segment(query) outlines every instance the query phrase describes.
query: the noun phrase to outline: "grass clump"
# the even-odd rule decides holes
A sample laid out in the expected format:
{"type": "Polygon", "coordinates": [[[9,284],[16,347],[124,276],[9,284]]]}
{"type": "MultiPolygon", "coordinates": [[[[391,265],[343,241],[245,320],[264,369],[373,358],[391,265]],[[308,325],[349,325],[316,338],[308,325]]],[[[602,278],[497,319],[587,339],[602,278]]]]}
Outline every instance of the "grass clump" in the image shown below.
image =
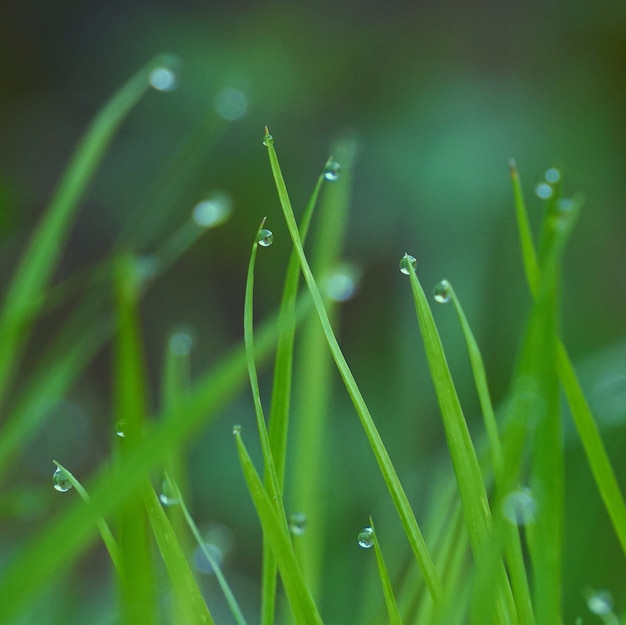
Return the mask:
{"type": "MultiPolygon", "coordinates": [[[[255,270],[259,248],[270,247],[273,238],[264,218],[253,239],[245,287],[243,342],[210,369],[192,381],[188,349],[170,342],[165,352],[159,409],[151,410],[139,305],[148,284],[135,255],[121,248],[94,273],[93,279],[107,284],[116,295],[111,307],[100,296],[83,301],[60,334],[70,350],[54,345],[42,364],[54,359],[55,367],[41,367],[31,379],[17,387],[11,375],[42,312],[71,297],[72,283],[50,286],[54,270],[82,196],[118,126],[147,89],[156,66],[154,61],[132,78],[104,108],[87,131],[6,292],[0,320],[0,395],[11,409],[0,438],[0,465],[5,466],[41,425],[49,397],[63,397],[98,350],[112,338],[114,427],[118,429],[117,445],[109,460],[82,486],[68,468],[57,463],[59,490],[76,490],[81,497],[72,500],[36,534],[23,542],[0,567],[0,623],[28,622],[33,598],[52,587],[90,547],[98,530],[109,554],[118,597],[112,618],[128,623],[220,623],[190,564],[189,552],[195,540],[214,572],[232,619],[239,625],[258,620],[264,625],[294,621],[300,625],[322,625],[325,616],[323,592],[330,511],[320,504],[323,443],[332,435],[327,418],[333,362],[367,439],[404,534],[402,541],[412,561],[396,563],[381,551],[388,538],[384,521],[376,529],[372,517],[361,546],[372,547],[382,590],[375,604],[378,611],[384,606],[391,625],[466,623],[548,625],[563,622],[563,547],[566,476],[561,391],[565,396],[592,474],[621,548],[626,555],[626,507],[605,447],[560,336],[560,285],[564,251],[582,205],[582,198],[562,198],[560,182],[554,183],[545,207],[538,246],[534,244],[516,164],[510,164],[523,263],[532,301],[520,342],[509,397],[500,410],[493,407],[481,351],[452,283],[444,280],[435,287],[435,301],[453,304],[463,333],[483,417],[484,432],[470,433],[431,307],[419,279],[419,266],[411,255],[398,256],[411,295],[454,471],[439,478],[442,485],[422,528],[404,484],[335,333],[339,299],[327,290],[329,277],[340,262],[350,200],[350,172],[354,150],[349,141],[341,142],[323,167],[300,221],[296,220],[272,137],[266,127],[263,141],[292,247],[278,313],[260,325],[254,323],[255,270]],[[263,533],[263,557],[259,613],[248,617],[218,560],[211,554],[187,504],[186,444],[213,421],[219,409],[239,393],[247,377],[251,390],[263,466],[260,472],[249,449],[252,433],[235,426],[232,454],[236,455],[263,533]],[[294,500],[296,512],[320,513],[301,544],[285,502],[294,500]],[[258,370],[275,354],[268,415],[258,370]],[[295,392],[306,408],[295,441],[289,434],[295,392]],[[304,247],[316,208],[319,228],[310,253],[304,247]],[[87,339],[76,342],[78,319],[90,319],[87,339]],[[301,339],[306,358],[298,364],[296,340],[301,339]],[[154,488],[163,482],[167,496],[154,488]],[[283,594],[290,613],[282,611],[283,594]]],[[[161,245],[153,275],[175,261],[202,232],[190,221],[161,245]]],[[[587,600],[593,613],[617,619],[613,608],[589,590],[587,600]]]]}

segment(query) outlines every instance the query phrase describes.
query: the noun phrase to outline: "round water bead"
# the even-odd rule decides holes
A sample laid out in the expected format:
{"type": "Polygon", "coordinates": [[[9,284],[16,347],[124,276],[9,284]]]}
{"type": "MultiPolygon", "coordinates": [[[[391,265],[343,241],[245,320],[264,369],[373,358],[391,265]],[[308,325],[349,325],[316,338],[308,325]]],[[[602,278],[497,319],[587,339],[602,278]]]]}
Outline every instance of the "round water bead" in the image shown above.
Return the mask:
{"type": "Polygon", "coordinates": [[[451,285],[448,280],[443,279],[435,285],[433,293],[435,301],[439,303],[449,303],[451,296],[451,285]]]}
{"type": "Polygon", "coordinates": [[[409,265],[411,265],[415,271],[417,268],[417,262],[416,258],[408,254],[405,254],[400,261],[399,266],[401,272],[406,275],[410,275],[409,265]]]}
{"type": "Polygon", "coordinates": [[[265,228],[260,230],[258,236],[257,240],[259,245],[263,247],[268,247],[272,245],[273,241],[273,234],[271,230],[265,228]]]}
{"type": "Polygon", "coordinates": [[[553,194],[553,189],[551,185],[546,182],[543,182],[536,185],[535,190],[535,194],[541,199],[545,200],[550,198],[553,194]]]}
{"type": "Polygon", "coordinates": [[[332,161],[327,164],[324,170],[324,176],[325,180],[330,181],[334,181],[338,180],[341,170],[341,166],[337,161],[332,161]]]}
{"type": "Polygon", "coordinates": [[[238,435],[240,434],[242,430],[242,426],[239,424],[237,424],[233,426],[233,434],[238,435]]]}
{"type": "Polygon", "coordinates": [[[166,506],[171,506],[180,504],[180,499],[179,499],[175,490],[167,479],[164,479],[162,483],[161,490],[159,494],[159,498],[162,504],[166,506]]]}
{"type": "Polygon", "coordinates": [[[183,357],[189,355],[193,347],[194,341],[192,334],[188,331],[182,329],[171,333],[168,343],[168,349],[174,355],[183,357]]]}
{"type": "Polygon", "coordinates": [[[232,211],[232,202],[230,197],[227,193],[221,192],[216,192],[197,203],[192,210],[192,220],[199,226],[205,228],[210,228],[218,226],[228,219],[232,211]]]}
{"type": "Polygon", "coordinates": [[[53,474],[53,485],[56,490],[60,492],[67,492],[72,488],[72,484],[66,471],[65,471],[59,467],[57,467],[53,474]]]}
{"type": "Polygon", "coordinates": [[[358,535],[358,545],[362,548],[367,549],[371,548],[374,544],[375,539],[374,535],[374,531],[372,527],[365,527],[358,535]]]}
{"type": "Polygon", "coordinates": [[[263,139],[262,143],[263,143],[264,146],[268,147],[273,144],[273,138],[271,134],[267,133],[263,139]]]}
{"type": "Polygon", "coordinates": [[[175,72],[170,67],[161,66],[152,70],[149,76],[149,81],[151,86],[158,91],[167,92],[175,90],[178,86],[179,82],[178,78],[175,72]]]}
{"type": "Polygon", "coordinates": [[[599,616],[607,615],[613,611],[613,598],[610,592],[606,590],[599,590],[594,592],[593,592],[587,596],[587,606],[590,612],[599,616]]]}
{"type": "Polygon", "coordinates": [[[503,502],[503,515],[512,523],[521,526],[534,522],[536,510],[536,503],[531,491],[527,488],[521,488],[510,493],[506,496],[503,502]]]}
{"type": "Polygon", "coordinates": [[[238,89],[232,88],[225,88],[217,96],[214,103],[216,111],[220,117],[228,121],[236,121],[244,117],[248,107],[248,101],[246,95],[238,89]]]}
{"type": "Polygon", "coordinates": [[[125,438],[127,434],[128,426],[127,422],[125,420],[121,420],[116,423],[115,427],[116,435],[121,438],[125,438]]]}
{"type": "Polygon", "coordinates": [[[292,535],[297,536],[303,535],[306,529],[307,522],[307,518],[305,514],[301,513],[292,513],[289,518],[289,529],[292,535]]]}
{"type": "Polygon", "coordinates": [[[326,294],[332,301],[339,302],[343,302],[347,301],[353,297],[357,291],[360,274],[357,268],[349,264],[341,265],[330,273],[324,282],[324,289],[326,294]]]}
{"type": "Polygon", "coordinates": [[[549,168],[544,175],[545,179],[548,183],[553,184],[558,183],[561,177],[561,174],[559,170],[555,168],[549,168]]]}

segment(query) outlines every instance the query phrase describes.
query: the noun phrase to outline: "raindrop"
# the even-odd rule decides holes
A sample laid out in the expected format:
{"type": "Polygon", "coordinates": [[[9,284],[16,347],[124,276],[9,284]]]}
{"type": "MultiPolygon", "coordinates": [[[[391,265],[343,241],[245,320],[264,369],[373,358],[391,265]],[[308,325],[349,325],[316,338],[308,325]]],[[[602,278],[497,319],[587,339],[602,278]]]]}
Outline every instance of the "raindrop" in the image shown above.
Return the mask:
{"type": "Polygon", "coordinates": [[[194,340],[192,335],[189,331],[179,330],[171,334],[168,343],[168,349],[174,355],[183,357],[189,355],[194,345],[194,340]]]}
{"type": "Polygon", "coordinates": [[[263,247],[268,247],[272,245],[273,241],[273,235],[272,231],[264,228],[259,231],[257,239],[259,245],[263,247]]]}
{"type": "Polygon", "coordinates": [[[355,295],[358,285],[359,273],[356,268],[348,264],[340,266],[325,279],[324,286],[326,294],[332,301],[339,302],[344,302],[350,299],[355,295]]]}
{"type": "Polygon", "coordinates": [[[606,590],[598,590],[588,595],[587,600],[587,606],[590,612],[599,616],[607,615],[613,611],[613,598],[610,592],[606,590]]]}
{"type": "Polygon", "coordinates": [[[175,490],[167,479],[164,479],[162,483],[161,490],[159,494],[159,498],[162,504],[166,506],[171,506],[180,504],[180,499],[179,499],[175,490]]]}
{"type": "Polygon", "coordinates": [[[435,301],[439,303],[448,303],[451,298],[452,287],[448,280],[443,279],[435,285],[433,293],[435,301]]]}
{"type": "Polygon", "coordinates": [[[121,420],[116,423],[115,427],[116,435],[121,438],[125,438],[127,435],[128,425],[126,421],[125,420],[121,420]]]}
{"type": "Polygon", "coordinates": [[[535,194],[541,199],[548,200],[553,194],[553,189],[551,185],[546,182],[543,182],[536,185],[535,190],[535,194]]]}
{"type": "Polygon", "coordinates": [[[56,490],[60,492],[67,492],[72,488],[72,484],[66,471],[59,467],[57,467],[53,474],[53,485],[56,490]]]}
{"type": "Polygon", "coordinates": [[[263,141],[262,142],[264,146],[269,147],[273,144],[273,138],[271,134],[267,133],[264,137],[263,141]]]}
{"type": "Polygon", "coordinates": [[[220,548],[214,544],[210,543],[204,543],[203,548],[197,547],[194,551],[192,558],[195,569],[202,574],[211,575],[215,572],[214,564],[220,568],[223,560],[223,554],[220,548]],[[208,552],[208,558],[206,552],[208,552]]]}
{"type": "Polygon", "coordinates": [[[164,66],[160,66],[152,70],[149,76],[149,81],[151,86],[158,91],[167,92],[175,90],[179,86],[179,81],[177,76],[173,69],[164,66]]]}
{"type": "Polygon", "coordinates": [[[242,426],[239,424],[237,424],[233,426],[233,434],[238,435],[240,434],[242,430],[242,426]]]}
{"type": "Polygon", "coordinates": [[[372,527],[365,527],[358,535],[358,545],[362,548],[367,549],[371,548],[374,544],[375,539],[374,535],[374,531],[372,527]]]}
{"type": "Polygon", "coordinates": [[[192,218],[197,225],[204,228],[216,227],[226,221],[229,217],[232,211],[232,202],[230,197],[227,193],[221,192],[216,192],[197,203],[192,210],[192,218]]]}
{"type": "Polygon", "coordinates": [[[297,536],[303,535],[306,529],[307,522],[307,518],[305,514],[301,513],[292,513],[289,518],[289,529],[292,535],[297,536]]]}
{"type": "Polygon", "coordinates": [[[555,168],[549,168],[544,175],[545,179],[548,183],[553,184],[558,183],[561,177],[561,174],[559,170],[555,168]]]}
{"type": "Polygon", "coordinates": [[[415,257],[405,253],[405,254],[400,261],[399,266],[401,272],[406,275],[410,274],[409,264],[415,271],[417,267],[417,262],[415,257]]]}
{"type": "Polygon", "coordinates": [[[334,181],[338,180],[341,170],[341,165],[335,161],[330,161],[326,166],[324,170],[324,176],[325,180],[330,181],[334,181]]]}
{"type": "Polygon", "coordinates": [[[516,525],[521,526],[534,522],[536,510],[536,504],[533,496],[531,492],[528,488],[522,488],[508,494],[505,498],[503,504],[503,514],[510,522],[516,525]]]}
{"type": "Polygon", "coordinates": [[[235,121],[241,119],[247,111],[248,105],[248,101],[246,95],[238,89],[232,88],[226,88],[219,93],[215,100],[215,108],[219,116],[228,121],[235,121]]]}

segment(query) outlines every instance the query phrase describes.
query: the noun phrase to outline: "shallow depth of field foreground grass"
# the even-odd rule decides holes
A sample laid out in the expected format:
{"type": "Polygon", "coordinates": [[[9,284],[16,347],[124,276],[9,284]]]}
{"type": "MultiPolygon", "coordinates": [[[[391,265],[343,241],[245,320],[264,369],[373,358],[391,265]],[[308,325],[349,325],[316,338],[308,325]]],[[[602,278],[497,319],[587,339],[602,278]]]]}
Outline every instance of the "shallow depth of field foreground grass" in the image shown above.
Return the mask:
{"type": "MultiPolygon", "coordinates": [[[[491,403],[488,371],[451,275],[435,285],[420,283],[420,249],[399,250],[389,263],[389,275],[402,276],[406,289],[405,306],[415,312],[412,350],[423,350],[448,447],[448,457],[427,465],[410,450],[387,446],[378,428],[393,418],[372,408],[337,335],[342,302],[352,297],[358,278],[354,269],[342,263],[342,243],[350,234],[348,224],[354,145],[341,141],[321,170],[306,206],[294,212],[280,165],[280,128],[259,138],[259,158],[268,158],[267,184],[274,182],[282,215],[259,206],[259,219],[240,234],[250,240],[250,256],[240,260],[247,279],[232,287],[245,292],[241,343],[202,373],[191,373],[192,334],[179,328],[167,338],[157,381],[147,366],[140,305],[149,288],[203,233],[217,227],[228,214],[217,198],[201,206],[148,256],[124,239],[97,268],[57,281],[55,270],[84,195],[121,123],[151,87],[167,91],[168,59],[157,59],[141,70],[106,103],[87,130],[6,287],[0,320],[0,395],[4,412],[0,433],[0,464],[7,473],[50,417],[50,405],[65,398],[103,349],[111,367],[110,451],[91,475],[81,475],[60,456],[49,458],[51,480],[28,501],[56,499],[44,523],[30,524],[0,555],[0,623],[254,624],[388,623],[392,625],[624,623],[623,582],[611,576],[625,571],[626,508],[612,463],[561,336],[560,291],[566,246],[583,204],[582,196],[565,194],[570,183],[550,168],[537,191],[545,204],[539,232],[531,232],[520,175],[513,160],[509,163],[512,186],[510,219],[518,222],[520,259],[529,295],[507,398],[496,407],[491,403]],[[242,406],[218,458],[202,457],[202,478],[226,486],[240,507],[256,513],[227,540],[202,530],[193,493],[188,447],[198,438],[217,430],[220,412],[234,402],[242,406]],[[277,231],[291,238],[291,255],[284,269],[282,296],[273,314],[256,319],[255,296],[265,286],[257,268],[278,246],[277,231]],[[594,525],[588,523],[585,542],[569,540],[577,520],[566,512],[590,493],[579,485],[589,483],[614,549],[606,577],[597,577],[607,553],[594,550],[594,525]],[[370,449],[357,464],[349,461],[351,445],[332,418],[349,404],[370,449]],[[226,541],[239,541],[238,532],[255,536],[252,572],[246,578],[228,566],[226,541]],[[34,368],[22,365],[43,320],[56,313],[62,320],[53,340],[37,356],[34,368]],[[472,375],[482,419],[467,420],[454,382],[459,375],[472,375]],[[444,350],[456,339],[463,342],[470,367],[456,375],[449,367],[444,350]],[[362,505],[352,502],[350,484],[371,480],[378,499],[362,505]],[[447,308],[455,311],[460,332],[452,339],[440,335],[436,319],[447,308]],[[234,475],[219,463],[224,456],[240,466],[234,475]]],[[[8,498],[2,507],[19,517],[19,507],[8,498]]]]}

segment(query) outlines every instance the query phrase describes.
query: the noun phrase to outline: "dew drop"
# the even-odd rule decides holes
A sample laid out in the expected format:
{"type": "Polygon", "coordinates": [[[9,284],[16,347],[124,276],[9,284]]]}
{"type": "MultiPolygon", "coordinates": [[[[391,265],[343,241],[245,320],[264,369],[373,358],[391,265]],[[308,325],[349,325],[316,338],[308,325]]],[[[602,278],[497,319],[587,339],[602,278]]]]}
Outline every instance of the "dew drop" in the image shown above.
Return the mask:
{"type": "Polygon", "coordinates": [[[271,134],[267,133],[264,137],[262,142],[264,146],[269,147],[273,144],[273,138],[271,134]]]}
{"type": "Polygon", "coordinates": [[[217,192],[196,203],[192,211],[192,220],[199,226],[203,228],[211,228],[220,225],[228,219],[232,211],[232,201],[229,195],[224,192],[217,192]]]}
{"type": "Polygon", "coordinates": [[[183,357],[189,355],[194,345],[194,340],[192,334],[188,331],[182,329],[171,333],[168,343],[168,350],[174,355],[183,357]]]}
{"type": "Polygon", "coordinates": [[[358,535],[358,545],[362,548],[367,549],[371,548],[374,544],[375,539],[374,535],[374,531],[372,527],[365,527],[358,535]]]}
{"type": "Polygon", "coordinates": [[[173,69],[164,66],[160,66],[152,70],[149,76],[149,81],[151,86],[158,91],[167,92],[175,90],[179,86],[179,81],[177,76],[173,69]]]}
{"type": "Polygon", "coordinates": [[[544,175],[545,180],[549,183],[552,184],[558,183],[561,177],[561,174],[559,170],[555,168],[549,168],[544,175]]]}
{"type": "Polygon", "coordinates": [[[232,88],[226,88],[219,92],[215,100],[215,109],[219,116],[228,121],[236,121],[244,117],[247,111],[248,105],[248,101],[246,95],[238,89],[232,88]]]}
{"type": "Polygon", "coordinates": [[[590,612],[599,616],[607,615],[613,611],[613,598],[610,592],[606,590],[598,590],[588,595],[587,600],[587,606],[590,612]]]}
{"type": "Polygon", "coordinates": [[[264,228],[259,231],[257,239],[259,245],[263,247],[268,247],[272,245],[273,241],[273,235],[272,231],[264,228]]]}
{"type": "Polygon", "coordinates": [[[522,488],[509,493],[505,498],[503,504],[503,515],[513,524],[520,526],[526,525],[534,521],[536,510],[536,503],[531,491],[527,488],[522,488]]]}
{"type": "Polygon", "coordinates": [[[406,253],[401,259],[399,265],[400,271],[406,275],[410,274],[409,264],[415,271],[417,268],[417,263],[416,258],[406,253]]]}
{"type": "Polygon", "coordinates": [[[238,435],[240,434],[242,430],[242,426],[239,424],[237,424],[233,426],[233,434],[238,435]]]}
{"type": "Polygon", "coordinates": [[[57,467],[53,474],[53,485],[56,490],[60,492],[67,492],[72,488],[72,484],[66,471],[65,471],[59,467],[57,467]]]}
{"type": "Polygon", "coordinates": [[[179,499],[175,490],[167,479],[164,479],[162,483],[161,488],[159,495],[159,498],[162,504],[166,506],[171,506],[180,504],[180,499],[179,499]]]}
{"type": "Polygon", "coordinates": [[[292,535],[297,536],[303,535],[305,533],[307,522],[307,518],[305,514],[301,513],[292,513],[289,518],[289,529],[292,535]]]}
{"type": "Polygon", "coordinates": [[[208,542],[204,544],[204,549],[197,547],[194,551],[192,558],[193,564],[196,570],[201,573],[207,575],[211,575],[215,573],[214,563],[217,567],[221,567],[223,559],[223,554],[221,550],[217,545],[208,542]],[[210,559],[207,556],[206,552],[208,552],[210,559]]]}
{"type": "Polygon", "coordinates": [[[332,161],[327,164],[324,170],[324,176],[325,180],[330,181],[335,181],[339,178],[341,170],[341,166],[337,161],[332,161]]]}
{"type": "Polygon", "coordinates": [[[340,265],[340,266],[329,275],[324,282],[324,289],[328,298],[336,302],[345,302],[355,296],[358,287],[359,275],[360,272],[353,266],[349,264],[340,265]]]}
{"type": "Polygon", "coordinates": [[[541,199],[545,200],[550,198],[553,194],[553,189],[551,185],[546,182],[543,182],[536,185],[535,190],[535,194],[541,199]]]}
{"type": "Polygon", "coordinates": [[[435,301],[439,303],[448,303],[451,298],[451,285],[448,280],[443,279],[435,285],[433,293],[435,301]]]}
{"type": "Polygon", "coordinates": [[[115,427],[116,435],[121,438],[125,438],[127,436],[128,426],[127,422],[125,420],[121,420],[116,423],[115,427]]]}

